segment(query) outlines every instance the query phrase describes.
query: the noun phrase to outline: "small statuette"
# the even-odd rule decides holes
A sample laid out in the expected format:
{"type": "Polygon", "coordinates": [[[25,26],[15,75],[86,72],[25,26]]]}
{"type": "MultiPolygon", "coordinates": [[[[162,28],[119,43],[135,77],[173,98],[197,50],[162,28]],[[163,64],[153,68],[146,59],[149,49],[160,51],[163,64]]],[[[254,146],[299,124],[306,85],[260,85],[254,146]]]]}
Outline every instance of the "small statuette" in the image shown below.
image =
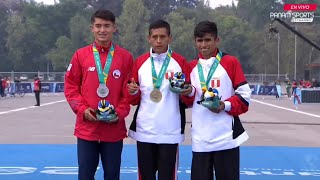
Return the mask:
{"type": "Polygon", "coordinates": [[[110,123],[118,121],[118,118],[114,109],[114,106],[110,104],[107,100],[100,100],[98,104],[98,110],[97,108],[96,113],[97,119],[101,121],[110,123]]]}
{"type": "Polygon", "coordinates": [[[171,92],[179,94],[183,89],[187,89],[189,86],[189,85],[185,83],[185,74],[184,74],[181,72],[176,72],[173,77],[169,79],[170,85],[169,83],[169,88],[171,92]]]}
{"type": "Polygon", "coordinates": [[[221,105],[220,104],[221,97],[219,97],[219,93],[217,89],[215,88],[211,88],[211,86],[208,90],[205,88],[202,89],[203,93],[199,102],[198,100],[197,103],[198,104],[204,105],[203,106],[211,109],[212,108],[217,108],[221,105]]]}

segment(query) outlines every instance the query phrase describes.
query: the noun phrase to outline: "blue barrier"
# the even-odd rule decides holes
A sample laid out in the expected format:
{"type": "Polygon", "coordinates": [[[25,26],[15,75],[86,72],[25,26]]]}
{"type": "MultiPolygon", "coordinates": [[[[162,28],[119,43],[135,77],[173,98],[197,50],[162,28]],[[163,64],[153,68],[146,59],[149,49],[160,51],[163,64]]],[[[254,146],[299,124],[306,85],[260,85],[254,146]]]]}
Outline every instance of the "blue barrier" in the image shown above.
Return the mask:
{"type": "MultiPolygon", "coordinates": [[[[279,94],[277,95],[281,96],[281,86],[277,85],[262,85],[257,84],[253,85],[249,85],[253,95],[274,95],[279,94]]],[[[40,91],[47,93],[59,93],[64,92],[64,83],[62,82],[43,82],[42,85],[42,90],[40,91]]],[[[22,82],[17,84],[19,85],[15,88],[13,89],[20,89],[24,90],[25,93],[32,93],[33,91],[33,82],[22,82]]],[[[14,87],[15,83],[12,83],[10,84],[14,87]]]]}
{"type": "Polygon", "coordinates": [[[54,87],[55,83],[42,83],[41,86],[41,92],[55,92],[54,89],[55,91],[54,87]]]}
{"type": "Polygon", "coordinates": [[[64,92],[64,83],[55,83],[55,88],[54,89],[56,93],[59,92],[64,92]]]}
{"type": "MultiPolygon", "coordinates": [[[[41,85],[41,92],[52,93],[64,92],[64,83],[60,82],[43,82],[41,85]]],[[[22,90],[26,93],[33,93],[34,82],[22,82],[20,83],[11,83],[10,86],[14,88],[11,89],[14,91],[18,91],[18,89],[22,90]]]]}
{"type": "MultiPolygon", "coordinates": [[[[17,83],[16,87],[16,91],[19,89],[24,91],[26,93],[32,93],[33,91],[33,83],[17,83]]],[[[15,83],[12,84],[15,85],[15,83]]]]}
{"type": "Polygon", "coordinates": [[[259,95],[276,95],[278,93],[277,90],[276,86],[275,85],[269,86],[265,86],[261,85],[258,92],[259,95]]]}
{"type": "MultiPolygon", "coordinates": [[[[274,85],[269,86],[256,84],[257,85],[249,85],[252,91],[252,94],[255,95],[276,95],[276,93],[281,93],[281,89],[280,86],[277,87],[274,85]]],[[[51,93],[55,93],[64,92],[64,83],[62,82],[43,82],[42,85],[42,92],[51,93]]],[[[17,85],[21,88],[19,89],[23,89],[25,93],[32,93],[33,91],[33,82],[22,82],[17,85]]],[[[11,83],[11,85],[14,85],[16,83],[11,83]]]]}
{"type": "Polygon", "coordinates": [[[251,91],[252,89],[252,94],[255,95],[274,95],[279,94],[280,97],[281,93],[281,88],[278,84],[277,86],[275,85],[250,85],[251,91]]]}
{"type": "Polygon", "coordinates": [[[260,85],[249,85],[252,92],[252,94],[257,95],[259,91],[260,85]]]}

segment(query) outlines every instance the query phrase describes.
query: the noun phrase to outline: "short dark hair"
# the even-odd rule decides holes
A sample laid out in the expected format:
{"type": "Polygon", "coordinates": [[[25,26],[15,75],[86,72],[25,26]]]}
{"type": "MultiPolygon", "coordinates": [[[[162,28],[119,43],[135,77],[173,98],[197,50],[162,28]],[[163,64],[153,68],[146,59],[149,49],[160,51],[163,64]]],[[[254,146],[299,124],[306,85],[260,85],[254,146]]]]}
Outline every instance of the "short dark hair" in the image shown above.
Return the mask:
{"type": "Polygon", "coordinates": [[[199,23],[198,23],[196,27],[195,26],[194,34],[194,38],[200,37],[198,38],[200,38],[204,37],[206,33],[212,34],[216,39],[218,36],[218,31],[216,23],[209,21],[203,21],[199,23]]]}
{"type": "Polygon", "coordinates": [[[115,16],[111,11],[103,9],[99,9],[101,10],[97,10],[91,17],[91,23],[92,25],[95,21],[95,18],[100,18],[105,20],[110,21],[114,23],[115,23],[115,16]]]}
{"type": "Polygon", "coordinates": [[[157,20],[153,22],[149,25],[149,35],[151,35],[151,31],[152,29],[165,28],[166,28],[169,36],[171,33],[170,26],[168,22],[164,20],[160,19],[161,20],[157,20]]]}

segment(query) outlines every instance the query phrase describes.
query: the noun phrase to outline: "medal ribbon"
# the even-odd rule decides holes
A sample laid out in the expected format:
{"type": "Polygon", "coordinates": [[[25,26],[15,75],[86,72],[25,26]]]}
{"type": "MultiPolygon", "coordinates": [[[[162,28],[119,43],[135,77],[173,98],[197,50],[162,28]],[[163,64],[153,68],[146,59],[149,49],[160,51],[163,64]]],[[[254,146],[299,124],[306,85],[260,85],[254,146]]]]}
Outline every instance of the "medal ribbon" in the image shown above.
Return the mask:
{"type": "Polygon", "coordinates": [[[168,66],[172,55],[172,51],[169,47],[167,55],[162,66],[158,76],[157,75],[155,68],[153,57],[151,56],[152,73],[152,75],[153,85],[155,89],[159,89],[162,83],[162,81],[163,79],[168,66]]]}
{"type": "Polygon", "coordinates": [[[99,83],[105,85],[107,81],[109,72],[110,70],[111,65],[114,54],[114,47],[112,43],[111,46],[109,50],[105,65],[104,70],[102,70],[102,68],[100,60],[100,56],[98,51],[94,43],[93,46],[93,52],[96,66],[99,79],[99,83]]]}
{"type": "Polygon", "coordinates": [[[197,65],[198,69],[198,72],[201,86],[202,90],[204,88],[208,89],[209,83],[212,77],[220,62],[222,57],[222,53],[219,51],[216,56],[212,65],[209,71],[207,78],[207,80],[205,80],[203,72],[202,66],[199,61],[197,65]]]}

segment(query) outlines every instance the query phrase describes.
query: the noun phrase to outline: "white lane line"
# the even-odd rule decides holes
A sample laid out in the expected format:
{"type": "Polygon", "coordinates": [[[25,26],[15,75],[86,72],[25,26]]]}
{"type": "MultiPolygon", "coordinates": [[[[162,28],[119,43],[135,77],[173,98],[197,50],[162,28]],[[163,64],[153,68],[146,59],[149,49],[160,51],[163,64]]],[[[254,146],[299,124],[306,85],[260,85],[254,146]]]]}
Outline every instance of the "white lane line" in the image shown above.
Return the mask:
{"type": "Polygon", "coordinates": [[[320,115],[318,115],[310,113],[305,112],[292,109],[279,106],[268,103],[267,103],[260,101],[252,99],[250,100],[264,105],[265,105],[281,109],[289,111],[298,113],[314,117],[319,118],[320,118],[320,115]]]}
{"type": "MultiPolygon", "coordinates": [[[[6,114],[10,113],[15,112],[26,110],[34,108],[38,108],[38,106],[27,106],[29,107],[20,108],[11,110],[5,111],[0,112],[0,116],[2,114],[6,114]]],[[[48,103],[41,104],[41,106],[39,107],[47,106],[58,103],[67,101],[65,100],[59,100],[61,101],[56,101],[48,103]]]]}

